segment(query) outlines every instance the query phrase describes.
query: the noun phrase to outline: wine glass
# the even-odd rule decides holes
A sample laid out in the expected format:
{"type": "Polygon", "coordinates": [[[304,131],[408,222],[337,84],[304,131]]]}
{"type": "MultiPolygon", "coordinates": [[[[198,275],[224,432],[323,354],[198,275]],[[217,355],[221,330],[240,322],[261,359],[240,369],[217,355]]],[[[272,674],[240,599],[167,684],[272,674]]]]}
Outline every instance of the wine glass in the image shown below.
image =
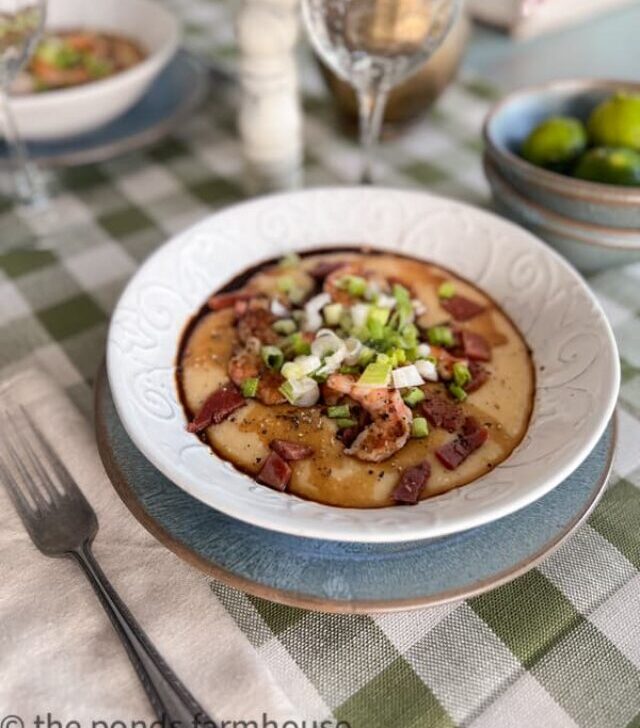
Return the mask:
{"type": "Polygon", "coordinates": [[[360,127],[360,138],[363,154],[362,184],[372,183],[372,156],[379,137],[389,91],[417,70],[439,47],[453,23],[461,5],[461,0],[302,0],[303,17],[311,42],[319,56],[341,77],[353,86],[358,96],[360,127]]]}
{"type": "Polygon", "coordinates": [[[38,208],[43,206],[47,200],[44,184],[38,169],[30,159],[19,132],[11,106],[10,89],[19,72],[28,60],[41,36],[46,14],[46,0],[0,0],[0,111],[2,115],[4,135],[12,168],[16,197],[21,203],[38,208]]]}

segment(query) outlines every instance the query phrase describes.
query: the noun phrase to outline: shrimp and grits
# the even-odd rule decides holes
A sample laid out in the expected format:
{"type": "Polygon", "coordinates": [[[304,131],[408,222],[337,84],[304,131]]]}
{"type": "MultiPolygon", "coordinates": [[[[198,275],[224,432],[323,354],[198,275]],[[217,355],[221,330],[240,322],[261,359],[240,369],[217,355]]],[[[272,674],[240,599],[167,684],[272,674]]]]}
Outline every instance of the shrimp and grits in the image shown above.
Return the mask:
{"type": "Polygon", "coordinates": [[[472,482],[505,460],[524,437],[531,414],[535,383],[531,354],[522,336],[504,312],[480,289],[443,268],[415,259],[373,250],[336,249],[329,252],[294,255],[253,268],[213,295],[185,328],[178,354],[177,383],[190,430],[208,444],[217,455],[266,486],[328,505],[365,508],[412,503],[472,482]]]}

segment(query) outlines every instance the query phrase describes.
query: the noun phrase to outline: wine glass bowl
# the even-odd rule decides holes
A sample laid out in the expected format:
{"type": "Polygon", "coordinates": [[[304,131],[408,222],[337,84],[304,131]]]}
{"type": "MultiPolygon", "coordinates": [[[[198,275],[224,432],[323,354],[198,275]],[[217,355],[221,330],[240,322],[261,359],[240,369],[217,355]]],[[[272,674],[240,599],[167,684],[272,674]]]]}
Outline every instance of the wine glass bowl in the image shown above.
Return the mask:
{"type": "Polygon", "coordinates": [[[11,107],[10,98],[10,87],[18,73],[29,58],[41,36],[46,14],[46,0],[0,0],[0,105],[2,113],[2,128],[13,168],[13,178],[16,196],[19,202],[36,207],[42,207],[46,202],[46,194],[42,180],[38,170],[28,157],[26,149],[19,133],[11,107]]]}
{"type": "Polygon", "coordinates": [[[379,136],[384,108],[389,91],[416,71],[439,47],[452,25],[460,5],[460,0],[303,0],[302,6],[305,25],[312,44],[318,55],[336,74],[354,87],[359,99],[361,138],[364,155],[363,182],[371,182],[371,158],[373,147],[379,136]]]}

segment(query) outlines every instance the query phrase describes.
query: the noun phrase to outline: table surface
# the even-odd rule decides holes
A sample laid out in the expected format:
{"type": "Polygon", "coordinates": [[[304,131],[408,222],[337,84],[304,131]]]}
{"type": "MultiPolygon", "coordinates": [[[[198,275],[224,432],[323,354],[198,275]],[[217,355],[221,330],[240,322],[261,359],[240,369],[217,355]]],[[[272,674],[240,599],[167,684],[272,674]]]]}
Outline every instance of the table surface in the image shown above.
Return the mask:
{"type": "MultiPolygon", "coordinates": [[[[222,602],[290,698],[307,709],[348,721],[353,728],[472,725],[491,727],[583,726],[587,728],[640,727],[640,490],[640,264],[598,274],[589,279],[614,328],[622,360],[619,445],[611,483],[599,507],[575,537],[540,566],[510,584],[466,602],[414,613],[350,617],[314,614],[252,598],[213,582],[211,595],[222,602]]],[[[103,163],[58,173],[54,218],[31,217],[4,200],[0,207],[0,289],[0,375],[34,364],[49,373],[88,415],[91,411],[91,384],[103,355],[108,318],[121,290],[140,262],[173,234],[211,212],[245,197],[240,146],[235,134],[233,107],[219,89],[180,133],[145,151],[103,163]]],[[[490,102],[478,83],[455,83],[428,117],[382,148],[377,173],[387,184],[423,188],[484,206],[490,203],[481,169],[479,128],[490,102]]],[[[589,68],[601,75],[633,75],[629,60],[640,54],[628,19],[640,19],[638,7],[563,36],[582,38],[586,49],[607,28],[605,53],[572,55],[561,35],[515,46],[482,30],[478,31],[466,65],[503,88],[589,68]]],[[[307,185],[348,183],[356,177],[359,155],[352,141],[340,136],[317,83],[306,96],[307,185]]],[[[231,38],[226,4],[193,0],[173,0],[185,18],[193,47],[212,48],[209,29],[215,28],[217,50],[227,56],[231,38]]]]}

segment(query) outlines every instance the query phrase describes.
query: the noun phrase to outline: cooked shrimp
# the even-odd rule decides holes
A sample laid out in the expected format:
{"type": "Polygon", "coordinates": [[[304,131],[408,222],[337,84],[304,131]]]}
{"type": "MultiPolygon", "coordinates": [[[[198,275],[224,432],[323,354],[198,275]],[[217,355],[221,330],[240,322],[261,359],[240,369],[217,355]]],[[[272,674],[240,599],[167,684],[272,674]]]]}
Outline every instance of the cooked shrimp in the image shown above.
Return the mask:
{"type": "Polygon", "coordinates": [[[412,416],[411,411],[403,401],[398,391],[381,388],[372,389],[357,386],[354,378],[346,375],[334,374],[326,382],[331,389],[347,395],[362,406],[371,417],[372,423],[361,431],[345,453],[356,457],[361,460],[373,462],[380,462],[390,457],[404,446],[410,435],[412,416]]]}
{"type": "Polygon", "coordinates": [[[238,336],[242,342],[247,343],[251,338],[256,338],[264,344],[276,344],[279,339],[277,333],[273,330],[272,325],[276,319],[269,307],[269,299],[262,297],[257,297],[250,300],[245,310],[239,317],[237,323],[237,328],[238,336]]]}
{"type": "Polygon", "coordinates": [[[239,388],[246,379],[258,378],[259,382],[256,397],[264,404],[269,406],[284,403],[286,399],[279,390],[284,380],[279,373],[270,371],[265,368],[260,356],[261,343],[259,339],[252,337],[244,345],[235,349],[229,361],[228,372],[230,378],[239,388]]]}

